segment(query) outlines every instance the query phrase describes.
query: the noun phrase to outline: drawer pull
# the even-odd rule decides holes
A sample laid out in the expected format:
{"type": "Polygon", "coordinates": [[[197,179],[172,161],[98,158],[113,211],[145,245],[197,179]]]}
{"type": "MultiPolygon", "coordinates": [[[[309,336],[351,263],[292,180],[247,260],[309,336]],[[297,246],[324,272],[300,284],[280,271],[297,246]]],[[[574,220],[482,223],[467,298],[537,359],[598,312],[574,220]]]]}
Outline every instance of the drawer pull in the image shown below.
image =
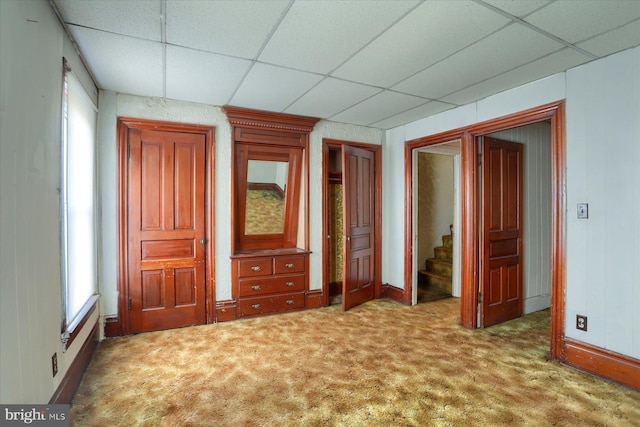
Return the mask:
{"type": "Polygon", "coordinates": [[[259,266],[252,266],[251,269],[253,271],[257,271],[255,272],[261,271],[261,267],[259,266]]]}
{"type": "Polygon", "coordinates": [[[284,284],[288,287],[291,287],[295,285],[295,282],[287,282],[284,284]]]}
{"type": "Polygon", "coordinates": [[[253,285],[252,287],[251,285],[251,289],[256,291],[261,290],[261,286],[259,285],[253,285]]]}
{"type": "Polygon", "coordinates": [[[285,267],[288,269],[292,269],[296,266],[295,265],[294,263],[289,263],[285,264],[285,267]]]}
{"type": "Polygon", "coordinates": [[[296,302],[292,299],[289,299],[288,301],[287,299],[285,303],[288,305],[292,305],[296,302]]]}
{"type": "Polygon", "coordinates": [[[255,304],[251,305],[252,308],[257,310],[261,308],[261,304],[255,304]]]}

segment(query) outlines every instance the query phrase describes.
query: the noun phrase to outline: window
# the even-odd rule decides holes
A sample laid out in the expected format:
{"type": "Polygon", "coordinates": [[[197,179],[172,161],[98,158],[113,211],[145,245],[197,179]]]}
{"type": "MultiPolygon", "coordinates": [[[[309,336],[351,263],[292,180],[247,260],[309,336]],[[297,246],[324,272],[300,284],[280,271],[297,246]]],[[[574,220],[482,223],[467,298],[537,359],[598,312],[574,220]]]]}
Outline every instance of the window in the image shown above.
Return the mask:
{"type": "Polygon", "coordinates": [[[65,63],[63,99],[61,195],[62,215],[62,260],[63,282],[63,330],[62,339],[65,349],[72,339],[75,331],[93,307],[97,299],[96,212],[96,160],[95,155],[96,107],[84,88],[65,63]]]}

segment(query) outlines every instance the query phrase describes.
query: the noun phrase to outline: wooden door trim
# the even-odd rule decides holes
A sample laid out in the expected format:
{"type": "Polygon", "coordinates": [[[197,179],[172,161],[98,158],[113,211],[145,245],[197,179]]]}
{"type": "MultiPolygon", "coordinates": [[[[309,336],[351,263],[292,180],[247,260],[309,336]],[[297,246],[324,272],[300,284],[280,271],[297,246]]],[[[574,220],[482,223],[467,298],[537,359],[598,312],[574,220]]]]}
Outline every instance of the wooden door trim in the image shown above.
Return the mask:
{"type": "Polygon", "coordinates": [[[213,323],[215,319],[215,276],[214,271],[215,249],[214,235],[215,223],[215,188],[214,184],[215,174],[215,127],[211,126],[159,121],[124,117],[118,117],[117,126],[117,192],[118,284],[118,335],[126,335],[130,333],[130,322],[128,314],[128,308],[129,288],[127,266],[128,255],[127,242],[128,231],[127,208],[127,162],[128,154],[127,145],[128,130],[133,129],[191,133],[205,136],[205,229],[206,246],[205,273],[205,314],[207,323],[213,323]]]}
{"type": "Polygon", "coordinates": [[[330,148],[342,150],[342,147],[346,145],[367,150],[374,152],[375,173],[374,204],[374,213],[375,217],[374,224],[375,229],[374,236],[374,273],[375,277],[374,286],[374,298],[380,298],[382,293],[381,277],[382,233],[381,203],[382,201],[382,146],[380,145],[327,138],[323,138],[322,151],[322,202],[323,206],[322,211],[323,215],[322,228],[322,270],[323,274],[322,287],[322,302],[323,306],[329,306],[329,247],[327,239],[329,232],[329,152],[330,148]]]}
{"type": "Polygon", "coordinates": [[[413,290],[412,261],[413,211],[412,207],[413,187],[413,169],[412,154],[414,149],[461,139],[461,189],[462,193],[461,216],[461,281],[462,285],[461,300],[461,323],[468,328],[477,328],[479,269],[478,254],[479,243],[477,219],[478,205],[478,151],[476,138],[484,135],[547,120],[551,120],[551,141],[552,207],[552,246],[551,250],[552,262],[551,330],[550,351],[551,359],[566,360],[564,320],[565,315],[566,263],[565,237],[566,233],[566,179],[565,102],[561,100],[502,117],[444,132],[411,140],[405,143],[405,302],[410,304],[413,290]]]}

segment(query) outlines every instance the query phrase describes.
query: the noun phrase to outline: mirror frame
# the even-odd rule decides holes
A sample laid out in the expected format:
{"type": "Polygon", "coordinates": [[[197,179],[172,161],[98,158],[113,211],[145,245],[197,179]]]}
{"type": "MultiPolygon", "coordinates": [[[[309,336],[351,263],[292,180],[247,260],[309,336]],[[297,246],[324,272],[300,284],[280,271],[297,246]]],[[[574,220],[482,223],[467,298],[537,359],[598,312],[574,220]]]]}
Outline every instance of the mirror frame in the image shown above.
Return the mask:
{"type": "Polygon", "coordinates": [[[226,106],[222,109],[226,113],[232,128],[232,185],[231,192],[232,254],[248,251],[296,248],[308,250],[309,245],[308,232],[308,205],[309,175],[308,154],[309,134],[319,119],[226,106]],[[247,180],[248,160],[286,161],[289,163],[287,181],[285,209],[285,226],[282,234],[245,234],[247,180]]]}

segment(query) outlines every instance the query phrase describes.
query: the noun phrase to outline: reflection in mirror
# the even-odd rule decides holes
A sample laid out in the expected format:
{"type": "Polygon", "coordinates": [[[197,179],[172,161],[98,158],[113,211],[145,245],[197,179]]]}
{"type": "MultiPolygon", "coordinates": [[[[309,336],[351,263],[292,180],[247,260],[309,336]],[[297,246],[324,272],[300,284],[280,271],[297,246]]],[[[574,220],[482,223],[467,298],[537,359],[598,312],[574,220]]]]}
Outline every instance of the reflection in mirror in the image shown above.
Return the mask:
{"type": "Polygon", "coordinates": [[[286,185],[288,177],[288,162],[255,160],[249,160],[247,168],[247,185],[245,219],[245,235],[280,234],[284,233],[284,226],[286,191],[286,185]]]}

